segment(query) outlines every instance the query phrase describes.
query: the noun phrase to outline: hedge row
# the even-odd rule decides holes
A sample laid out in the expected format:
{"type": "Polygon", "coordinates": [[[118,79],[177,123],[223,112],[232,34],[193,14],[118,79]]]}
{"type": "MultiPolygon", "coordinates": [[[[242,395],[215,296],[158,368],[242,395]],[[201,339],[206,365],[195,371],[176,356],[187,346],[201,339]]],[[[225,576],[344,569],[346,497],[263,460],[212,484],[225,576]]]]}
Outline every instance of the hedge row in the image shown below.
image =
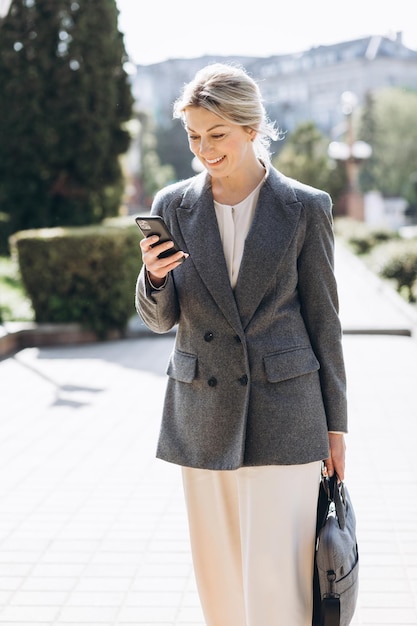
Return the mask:
{"type": "Polygon", "coordinates": [[[335,234],[340,238],[357,254],[366,257],[366,261],[370,268],[383,278],[393,281],[398,292],[409,302],[417,302],[417,238],[406,239],[401,237],[397,231],[373,227],[364,223],[348,218],[339,218],[335,220],[335,234]]]}
{"type": "Polygon", "coordinates": [[[371,254],[370,261],[371,265],[380,276],[386,279],[394,281],[397,291],[409,302],[413,303],[417,301],[417,239],[405,240],[394,241],[375,247],[371,254]]]}
{"type": "Polygon", "coordinates": [[[134,313],[134,296],[136,279],[141,266],[141,259],[139,247],[140,234],[136,226],[111,224],[87,227],[29,230],[16,233],[11,239],[12,252],[17,255],[23,283],[32,303],[35,313],[35,320],[40,323],[58,323],[77,322],[87,329],[93,330],[100,338],[104,338],[113,330],[124,332],[130,318],[134,313]]]}
{"type": "MultiPolygon", "coordinates": [[[[139,246],[140,234],[132,218],[125,220],[108,220],[104,225],[87,227],[43,229],[17,232],[11,239],[12,252],[17,255],[22,280],[35,312],[35,320],[40,323],[56,323],[77,322],[87,329],[92,330],[102,339],[115,330],[124,332],[131,317],[135,314],[134,305],[135,284],[141,265],[139,246]]],[[[383,229],[375,229],[366,224],[345,218],[338,218],[335,222],[336,235],[347,243],[357,254],[366,255],[368,264],[382,277],[394,281],[397,289],[409,302],[417,301],[417,239],[401,239],[396,232],[383,229]]]]}

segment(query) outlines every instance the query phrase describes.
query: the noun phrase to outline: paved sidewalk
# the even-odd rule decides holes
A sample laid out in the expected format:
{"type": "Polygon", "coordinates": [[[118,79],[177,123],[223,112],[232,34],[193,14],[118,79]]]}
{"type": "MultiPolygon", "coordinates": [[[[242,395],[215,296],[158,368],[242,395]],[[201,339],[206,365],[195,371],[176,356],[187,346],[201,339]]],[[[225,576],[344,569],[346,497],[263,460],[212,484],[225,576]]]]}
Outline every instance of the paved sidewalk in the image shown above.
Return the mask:
{"type": "MultiPolygon", "coordinates": [[[[26,349],[0,363],[0,623],[9,626],[133,626],[203,626],[192,570],[179,468],[154,459],[154,454],[165,385],[164,367],[175,338],[145,334],[132,339],[89,345],[26,349]]],[[[354,625],[417,625],[417,480],[413,465],[417,428],[417,335],[407,336],[417,328],[417,315],[370,275],[354,257],[340,249],[336,258],[349,386],[350,433],[347,438],[348,464],[346,481],[357,513],[361,587],[354,625]]]]}
{"type": "Polygon", "coordinates": [[[417,339],[417,304],[413,307],[405,302],[399,294],[385,282],[380,279],[364,266],[363,262],[340,244],[336,245],[335,266],[338,283],[340,306],[340,316],[345,333],[382,334],[412,335],[417,339]]]}

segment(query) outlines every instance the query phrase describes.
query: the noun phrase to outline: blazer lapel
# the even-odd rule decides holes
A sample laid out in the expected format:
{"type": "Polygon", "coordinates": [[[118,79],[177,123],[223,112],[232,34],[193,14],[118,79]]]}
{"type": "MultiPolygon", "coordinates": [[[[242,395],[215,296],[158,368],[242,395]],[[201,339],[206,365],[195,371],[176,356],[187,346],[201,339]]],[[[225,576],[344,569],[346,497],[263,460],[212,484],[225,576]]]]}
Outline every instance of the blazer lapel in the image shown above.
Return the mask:
{"type": "Polygon", "coordinates": [[[235,290],[235,297],[243,328],[246,328],[258,307],[268,286],[284,257],[297,228],[301,211],[301,206],[290,187],[281,180],[272,169],[260,192],[253,222],[245,243],[244,252],[235,290]]]}
{"type": "Polygon", "coordinates": [[[236,303],[230,283],[212,197],[211,187],[207,178],[204,185],[201,185],[201,179],[186,192],[181,205],[177,210],[178,222],[191,259],[195,267],[206,287],[231,325],[237,332],[241,332],[242,328],[236,303]]]}
{"type": "Polygon", "coordinates": [[[297,228],[301,212],[301,206],[296,197],[294,192],[282,176],[272,168],[260,192],[253,222],[245,242],[244,252],[235,291],[231,287],[215,212],[209,177],[204,174],[197,176],[184,195],[183,200],[177,211],[178,222],[191,259],[208,290],[236,332],[240,332],[248,325],[259,305],[269,284],[283,259],[297,228]]]}

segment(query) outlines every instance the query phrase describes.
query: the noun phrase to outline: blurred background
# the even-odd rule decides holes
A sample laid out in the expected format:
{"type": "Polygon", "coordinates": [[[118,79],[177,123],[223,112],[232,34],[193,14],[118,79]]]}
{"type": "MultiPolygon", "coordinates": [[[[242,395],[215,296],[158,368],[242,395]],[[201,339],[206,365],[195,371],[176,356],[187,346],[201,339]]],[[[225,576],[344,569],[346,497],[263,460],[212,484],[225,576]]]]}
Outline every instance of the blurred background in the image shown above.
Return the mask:
{"type": "Polygon", "coordinates": [[[183,86],[202,66],[214,61],[241,63],[260,84],[269,117],[277,122],[283,137],[272,146],[273,164],[285,174],[330,192],[333,199],[336,230],[379,274],[391,282],[410,303],[416,300],[417,150],[417,25],[407,0],[371,7],[359,0],[348,3],[294,1],[280,6],[270,1],[251,11],[215,0],[201,13],[190,0],[173,3],[139,3],[134,0],[98,0],[93,4],[80,0],[0,0],[0,313],[2,321],[81,322],[101,333],[125,328],[128,318],[119,311],[97,324],[97,317],[106,300],[107,286],[94,296],[90,284],[97,286],[97,271],[110,247],[102,229],[115,245],[111,266],[118,267],[129,286],[138,269],[121,250],[136,250],[137,236],[131,216],[149,210],[156,191],[168,183],[194,175],[195,169],[181,122],[172,120],[172,104],[183,86]],[[67,277],[65,288],[55,282],[58,273],[67,277]],[[39,277],[45,297],[39,301],[39,277]],[[100,304],[92,308],[92,297],[100,304]]]}

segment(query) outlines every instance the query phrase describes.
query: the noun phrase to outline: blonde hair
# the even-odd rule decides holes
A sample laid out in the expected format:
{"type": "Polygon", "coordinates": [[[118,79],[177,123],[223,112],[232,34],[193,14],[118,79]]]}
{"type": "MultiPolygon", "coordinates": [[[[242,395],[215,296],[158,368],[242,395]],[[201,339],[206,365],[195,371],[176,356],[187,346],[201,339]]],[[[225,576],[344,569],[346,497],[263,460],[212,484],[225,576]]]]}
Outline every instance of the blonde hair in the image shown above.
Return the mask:
{"type": "Polygon", "coordinates": [[[188,107],[195,106],[201,107],[217,115],[227,121],[256,131],[256,137],[254,141],[254,148],[259,158],[266,162],[270,162],[270,141],[279,139],[280,134],[275,124],[268,119],[260,90],[257,84],[247,73],[244,69],[238,66],[216,63],[209,65],[198,71],[193,80],[185,85],[181,95],[174,104],[173,113],[174,118],[178,118],[185,122],[185,111],[188,107]]]}

